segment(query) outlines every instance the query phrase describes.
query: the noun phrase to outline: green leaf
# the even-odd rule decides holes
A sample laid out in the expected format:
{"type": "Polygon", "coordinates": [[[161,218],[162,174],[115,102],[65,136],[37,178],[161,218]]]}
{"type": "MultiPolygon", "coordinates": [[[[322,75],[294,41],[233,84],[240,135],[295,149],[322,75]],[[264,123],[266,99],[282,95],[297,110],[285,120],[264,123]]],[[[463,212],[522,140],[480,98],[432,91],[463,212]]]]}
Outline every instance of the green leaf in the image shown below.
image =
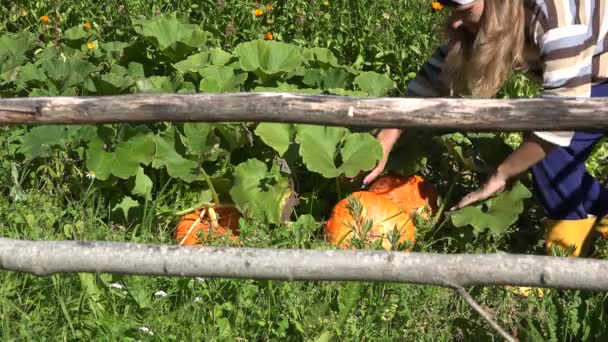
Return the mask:
{"type": "Polygon", "coordinates": [[[133,79],[129,76],[127,76],[127,69],[119,65],[113,64],[111,67],[111,72],[92,78],[96,91],[98,95],[111,95],[124,93],[130,87],[134,84],[133,79]]]}
{"type": "Polygon", "coordinates": [[[340,173],[335,164],[335,160],[338,153],[338,145],[349,132],[347,128],[312,125],[296,125],[297,133],[296,140],[300,145],[300,154],[308,170],[322,174],[325,178],[336,178],[340,173]]]}
{"type": "Polygon", "coordinates": [[[327,67],[329,66],[336,67],[340,66],[337,59],[331,50],[324,48],[318,47],[309,48],[314,56],[318,64],[323,67],[327,67]]]}
{"type": "Polygon", "coordinates": [[[51,146],[64,146],[66,142],[67,134],[66,126],[56,125],[58,126],[41,126],[32,128],[28,133],[23,136],[23,141],[19,150],[22,153],[30,160],[42,156],[46,156],[51,150],[51,146]]]}
{"type": "Polygon", "coordinates": [[[325,89],[342,88],[348,88],[353,81],[353,75],[347,72],[342,69],[334,68],[330,68],[330,69],[322,71],[323,79],[323,88],[325,89]]]}
{"type": "Polygon", "coordinates": [[[23,32],[15,33],[4,33],[0,38],[0,56],[5,53],[10,54],[16,56],[20,56],[25,54],[35,48],[36,35],[26,30],[21,31],[23,32]]]}
{"type": "Polygon", "coordinates": [[[188,56],[188,58],[174,64],[173,65],[175,69],[184,74],[189,73],[197,73],[205,67],[210,64],[210,51],[204,51],[199,53],[188,56]]]}
{"type": "Polygon", "coordinates": [[[260,123],[254,131],[256,135],[260,137],[263,142],[274,149],[281,157],[286,152],[292,140],[292,135],[293,125],[284,123],[260,123]]]}
{"type": "Polygon", "coordinates": [[[112,211],[116,211],[119,210],[123,212],[124,218],[128,221],[130,209],[139,207],[139,202],[138,202],[134,200],[129,196],[125,196],[122,201],[113,208],[112,211]]]}
{"type": "Polygon", "coordinates": [[[154,139],[156,147],[156,150],[154,158],[152,162],[152,167],[158,169],[165,166],[170,177],[179,178],[187,182],[191,182],[200,178],[200,175],[197,163],[191,160],[185,158],[177,152],[176,147],[177,140],[175,127],[172,126],[162,133],[155,136],[154,139]]]}
{"type": "Polygon", "coordinates": [[[260,76],[271,76],[292,71],[299,67],[302,63],[303,59],[298,50],[295,46],[281,42],[260,40],[257,40],[239,44],[234,51],[235,56],[239,57],[241,68],[246,71],[250,71],[254,72],[260,76]]]}
{"type": "Polygon", "coordinates": [[[74,58],[67,58],[64,60],[57,58],[58,59],[46,60],[41,64],[41,68],[59,92],[63,92],[69,88],[82,84],[89,76],[89,74],[95,70],[95,66],[87,62],[74,58]]]}
{"type": "Polygon", "coordinates": [[[126,179],[130,177],[135,176],[139,168],[140,164],[146,165],[150,164],[153,158],[154,150],[154,144],[152,136],[148,134],[141,134],[134,136],[125,142],[121,142],[115,149],[116,160],[116,164],[113,168],[112,174],[120,178],[126,179]]]}
{"type": "Polygon", "coordinates": [[[384,96],[391,90],[395,87],[395,83],[388,76],[380,74],[373,72],[364,72],[355,77],[354,83],[362,90],[367,92],[371,96],[379,97],[384,96]]]}
{"type": "Polygon", "coordinates": [[[168,15],[162,15],[156,16],[150,19],[134,20],[133,25],[136,32],[141,35],[162,53],[167,58],[172,61],[176,62],[181,60],[199,47],[203,47],[207,41],[207,32],[203,31],[199,26],[186,23],[178,19],[176,13],[168,15]]]}
{"type": "Polygon", "coordinates": [[[99,44],[99,48],[103,53],[105,55],[106,59],[115,63],[123,59],[125,49],[129,44],[124,42],[116,41],[111,41],[113,42],[101,43],[99,44]]]}
{"type": "Polygon", "coordinates": [[[247,80],[247,73],[241,73],[235,74],[235,70],[233,68],[225,66],[209,66],[201,70],[200,74],[203,78],[200,83],[200,91],[210,93],[235,92],[239,92],[242,84],[247,80]]]}
{"type": "Polygon", "coordinates": [[[151,135],[136,135],[130,139],[119,144],[116,148],[114,152],[109,152],[104,149],[105,143],[99,138],[93,139],[89,144],[87,150],[87,158],[86,165],[89,171],[95,174],[96,178],[103,180],[107,180],[111,174],[122,179],[127,179],[136,175],[139,169],[141,164],[147,165],[151,162],[154,150],[154,145],[151,135]]]}
{"type": "Polygon", "coordinates": [[[233,55],[229,53],[217,48],[213,48],[213,49],[188,56],[188,58],[179,62],[174,64],[175,69],[182,73],[197,73],[207,67],[211,65],[219,66],[223,66],[227,64],[233,57],[233,55]]]}
{"type": "Polygon", "coordinates": [[[184,135],[181,135],[181,140],[184,145],[187,149],[189,153],[200,158],[205,152],[209,150],[213,146],[208,146],[208,138],[213,129],[212,124],[208,123],[187,123],[183,125],[184,135]]]}
{"type": "Polygon", "coordinates": [[[451,216],[452,222],[456,227],[472,226],[475,232],[482,233],[487,230],[494,236],[498,237],[503,234],[512,224],[516,222],[520,214],[524,209],[524,200],[532,196],[531,192],[521,183],[517,182],[512,188],[504,192],[493,198],[487,200],[479,205],[466,207],[453,212],[451,216]]]}
{"type": "Polygon", "coordinates": [[[176,93],[183,81],[183,78],[179,75],[172,75],[171,77],[163,76],[154,76],[136,81],[136,86],[138,91],[142,93],[176,93]]]}
{"type": "Polygon", "coordinates": [[[151,201],[151,196],[152,192],[153,184],[151,180],[144,172],[143,167],[139,167],[136,176],[135,180],[135,184],[131,192],[134,195],[139,195],[151,201]]]}
{"type": "Polygon", "coordinates": [[[294,93],[315,94],[322,94],[324,90],[315,88],[300,88],[296,85],[291,84],[287,83],[278,82],[278,87],[257,87],[252,90],[255,92],[289,92],[294,93]]]}
{"type": "Polygon", "coordinates": [[[83,30],[80,26],[76,26],[66,30],[61,36],[64,43],[68,46],[74,48],[78,48],[85,43],[86,40],[93,35],[93,31],[87,31],[83,30]]]}
{"type": "Polygon", "coordinates": [[[230,191],[231,197],[240,211],[251,217],[257,218],[265,222],[273,224],[280,224],[285,203],[287,199],[291,194],[291,191],[288,178],[282,176],[278,166],[274,163],[270,171],[262,161],[255,159],[250,159],[238,165],[234,171],[234,184],[230,191]]]}
{"type": "Polygon", "coordinates": [[[373,169],[376,165],[378,161],[382,159],[383,154],[382,147],[374,137],[367,133],[354,133],[347,136],[345,140],[344,145],[341,150],[342,160],[342,164],[339,168],[339,172],[342,173],[347,177],[354,177],[361,171],[365,171],[373,169]]]}

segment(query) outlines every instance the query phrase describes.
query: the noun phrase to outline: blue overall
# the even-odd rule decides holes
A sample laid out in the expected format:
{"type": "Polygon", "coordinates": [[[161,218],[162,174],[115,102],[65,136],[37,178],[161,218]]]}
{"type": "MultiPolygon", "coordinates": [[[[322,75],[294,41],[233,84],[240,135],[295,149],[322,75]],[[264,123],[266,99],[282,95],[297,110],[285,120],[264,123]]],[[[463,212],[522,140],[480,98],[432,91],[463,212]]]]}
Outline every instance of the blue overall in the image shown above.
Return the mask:
{"type": "MultiPolygon", "coordinates": [[[[602,217],[608,213],[608,189],[604,188],[599,182],[586,171],[585,163],[595,144],[607,133],[603,131],[575,132],[569,146],[563,147],[557,147],[553,150],[540,162],[535,165],[532,169],[535,187],[545,211],[546,216],[551,219],[585,219],[591,215],[602,217]]],[[[608,97],[608,83],[603,83],[592,87],[591,97],[608,97]]]]}

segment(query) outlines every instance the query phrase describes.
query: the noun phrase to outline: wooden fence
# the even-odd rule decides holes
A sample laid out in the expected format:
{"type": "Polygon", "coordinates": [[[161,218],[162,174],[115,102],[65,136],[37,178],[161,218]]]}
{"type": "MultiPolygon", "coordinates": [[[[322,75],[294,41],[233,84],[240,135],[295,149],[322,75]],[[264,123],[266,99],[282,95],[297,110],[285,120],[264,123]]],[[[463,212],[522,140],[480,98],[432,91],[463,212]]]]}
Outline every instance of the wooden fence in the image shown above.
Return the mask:
{"type": "MultiPolygon", "coordinates": [[[[24,241],[0,238],[0,269],[31,273],[41,275],[75,272],[102,272],[153,275],[218,277],[253,279],[355,281],[383,281],[435,285],[453,288],[507,340],[513,340],[470,297],[463,287],[474,285],[518,285],[569,289],[608,290],[608,260],[506,254],[478,255],[449,255],[379,251],[328,251],[237,248],[190,247],[121,243],[72,241],[24,241]]],[[[184,94],[167,94],[90,97],[13,98],[0,100],[0,124],[88,124],[167,121],[180,122],[284,122],[344,126],[414,128],[490,131],[571,130],[608,129],[608,99],[528,99],[506,100],[388,98],[365,98],[283,93],[184,94]]]]}

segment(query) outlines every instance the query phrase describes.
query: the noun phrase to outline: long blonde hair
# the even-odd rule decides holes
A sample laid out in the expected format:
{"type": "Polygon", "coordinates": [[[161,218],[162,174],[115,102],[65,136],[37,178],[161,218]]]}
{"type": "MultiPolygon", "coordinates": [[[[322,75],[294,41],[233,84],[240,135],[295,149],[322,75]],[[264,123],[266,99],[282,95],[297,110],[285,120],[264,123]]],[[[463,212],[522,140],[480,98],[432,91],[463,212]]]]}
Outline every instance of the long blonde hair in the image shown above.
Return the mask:
{"type": "Polygon", "coordinates": [[[479,23],[479,28],[476,34],[471,33],[463,28],[453,30],[448,23],[446,31],[450,45],[444,70],[444,78],[453,95],[459,96],[468,95],[475,97],[492,97],[498,92],[512,70],[525,68],[524,53],[525,38],[524,33],[525,14],[523,0],[484,0],[484,10],[479,23]]]}

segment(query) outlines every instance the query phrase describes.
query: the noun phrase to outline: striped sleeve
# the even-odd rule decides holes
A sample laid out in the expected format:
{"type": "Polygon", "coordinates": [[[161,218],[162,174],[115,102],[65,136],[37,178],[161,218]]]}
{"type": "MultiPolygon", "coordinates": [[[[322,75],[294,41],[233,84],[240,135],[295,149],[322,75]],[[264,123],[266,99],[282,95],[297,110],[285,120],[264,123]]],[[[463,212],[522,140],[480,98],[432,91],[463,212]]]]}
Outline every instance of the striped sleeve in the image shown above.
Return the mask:
{"type": "MultiPolygon", "coordinates": [[[[542,77],[543,97],[589,97],[591,93],[593,57],[597,42],[597,38],[594,34],[594,22],[591,8],[585,8],[581,3],[591,3],[587,1],[550,0],[536,2],[538,6],[538,13],[530,24],[534,42],[538,50],[542,64],[542,77]]],[[[534,132],[539,138],[560,146],[568,146],[575,132],[561,131],[559,132],[534,132]]]]}
{"type": "Polygon", "coordinates": [[[446,44],[439,47],[423,65],[414,79],[410,81],[405,92],[405,96],[414,97],[437,97],[447,95],[447,89],[441,75],[442,69],[448,50],[447,44],[446,44]]]}

